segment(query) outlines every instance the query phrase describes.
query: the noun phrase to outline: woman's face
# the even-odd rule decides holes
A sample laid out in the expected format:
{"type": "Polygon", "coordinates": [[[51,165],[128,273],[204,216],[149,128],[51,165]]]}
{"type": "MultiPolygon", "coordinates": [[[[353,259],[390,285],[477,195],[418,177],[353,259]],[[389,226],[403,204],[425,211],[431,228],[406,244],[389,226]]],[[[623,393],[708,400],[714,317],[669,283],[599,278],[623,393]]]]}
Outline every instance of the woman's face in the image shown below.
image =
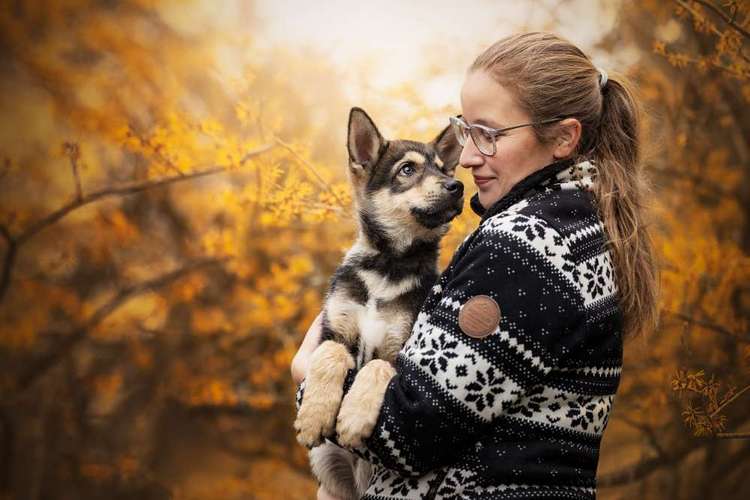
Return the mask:
{"type": "MultiPolygon", "coordinates": [[[[531,126],[509,131],[496,139],[497,153],[491,157],[482,155],[470,138],[466,141],[460,157],[459,164],[466,168],[470,168],[478,189],[479,201],[483,207],[488,208],[510,191],[515,184],[535,171],[555,161],[553,156],[554,144],[544,145],[538,141],[531,126]]],[[[461,91],[461,102],[463,119],[470,124],[480,124],[494,128],[501,128],[528,123],[532,120],[520,107],[511,92],[494,80],[490,74],[483,70],[477,70],[468,73],[461,91]]]]}

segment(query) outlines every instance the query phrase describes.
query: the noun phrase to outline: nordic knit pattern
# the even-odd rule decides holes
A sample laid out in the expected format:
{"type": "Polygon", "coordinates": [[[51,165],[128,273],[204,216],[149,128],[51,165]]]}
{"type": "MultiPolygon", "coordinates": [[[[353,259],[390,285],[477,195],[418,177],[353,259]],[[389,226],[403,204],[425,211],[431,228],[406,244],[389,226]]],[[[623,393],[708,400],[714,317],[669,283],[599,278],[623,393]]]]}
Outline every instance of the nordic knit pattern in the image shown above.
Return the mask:
{"type": "MultiPolygon", "coordinates": [[[[595,478],[600,442],[619,382],[622,360],[622,322],[611,256],[605,247],[605,234],[590,189],[596,179],[596,168],[589,162],[560,161],[549,165],[516,184],[508,194],[485,211],[475,195],[470,205],[481,217],[480,226],[464,240],[421,308],[410,338],[396,359],[396,374],[389,383],[375,429],[362,447],[352,450],[376,465],[365,500],[474,498],[479,499],[595,499],[595,478]],[[462,304],[475,295],[489,295],[501,306],[500,325],[488,336],[478,340],[463,333],[457,322],[462,304]]],[[[351,384],[352,375],[345,384],[345,392],[351,384]]]]}

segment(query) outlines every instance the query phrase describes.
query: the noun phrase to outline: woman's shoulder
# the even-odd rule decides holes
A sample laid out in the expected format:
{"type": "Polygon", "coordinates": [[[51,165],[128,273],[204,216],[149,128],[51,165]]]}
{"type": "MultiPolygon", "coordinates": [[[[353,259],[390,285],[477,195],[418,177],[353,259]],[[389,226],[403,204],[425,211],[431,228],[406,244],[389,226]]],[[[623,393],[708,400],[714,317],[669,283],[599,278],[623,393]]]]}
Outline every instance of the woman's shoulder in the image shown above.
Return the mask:
{"type": "Polygon", "coordinates": [[[604,227],[598,215],[589,192],[582,191],[572,192],[560,191],[539,193],[516,205],[483,221],[472,244],[476,253],[511,248],[515,258],[498,260],[497,265],[516,265],[520,262],[533,263],[534,267],[544,267],[546,272],[555,272],[567,284],[577,290],[586,304],[603,297],[608,297],[616,293],[617,287],[614,278],[612,259],[606,244],[604,227]],[[593,289],[591,279],[597,280],[593,289]]]}
{"type": "Polygon", "coordinates": [[[485,220],[478,229],[478,236],[485,239],[494,240],[506,238],[513,238],[525,242],[529,250],[538,249],[557,249],[559,253],[567,253],[576,254],[583,250],[577,243],[585,241],[590,248],[593,243],[601,243],[595,250],[602,251],[604,228],[597,211],[593,195],[590,191],[578,189],[546,189],[520,201],[507,209],[485,220]]]}

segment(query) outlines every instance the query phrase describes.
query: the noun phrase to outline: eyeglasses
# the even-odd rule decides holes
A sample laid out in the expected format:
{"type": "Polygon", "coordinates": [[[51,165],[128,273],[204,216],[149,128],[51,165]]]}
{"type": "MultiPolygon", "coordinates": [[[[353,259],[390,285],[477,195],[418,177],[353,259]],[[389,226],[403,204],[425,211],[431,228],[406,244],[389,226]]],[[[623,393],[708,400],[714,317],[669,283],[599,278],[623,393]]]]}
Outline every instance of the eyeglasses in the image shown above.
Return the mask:
{"type": "Polygon", "coordinates": [[[454,117],[450,117],[450,121],[460,145],[463,146],[470,135],[478,150],[485,156],[493,156],[497,153],[496,140],[497,137],[507,135],[506,132],[514,129],[537,125],[553,123],[564,119],[567,117],[561,117],[498,129],[476,124],[469,124],[464,121],[461,115],[454,117]]]}

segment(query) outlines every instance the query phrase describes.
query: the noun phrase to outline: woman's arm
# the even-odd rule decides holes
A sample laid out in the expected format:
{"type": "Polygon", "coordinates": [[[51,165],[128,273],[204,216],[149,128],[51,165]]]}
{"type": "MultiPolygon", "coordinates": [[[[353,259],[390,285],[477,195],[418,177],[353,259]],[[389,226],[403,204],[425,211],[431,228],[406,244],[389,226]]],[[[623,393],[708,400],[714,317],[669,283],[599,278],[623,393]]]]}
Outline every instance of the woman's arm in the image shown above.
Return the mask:
{"type": "Polygon", "coordinates": [[[306,375],[311,355],[320,342],[322,331],[322,318],[323,312],[321,311],[309,328],[300,347],[294,357],[291,364],[291,370],[292,378],[295,384],[300,384],[306,375]]]}
{"type": "Polygon", "coordinates": [[[384,383],[364,380],[367,366],[360,371],[352,384],[344,384],[346,395],[339,414],[338,441],[369,460],[405,475],[418,476],[452,461],[489,429],[515,405],[524,400],[559,361],[561,355],[579,340],[586,319],[581,291],[570,276],[571,256],[566,242],[546,221],[532,216],[512,214],[487,223],[453,269],[448,269],[433,292],[442,295],[433,310],[419,314],[410,339],[398,355],[394,375],[384,383]],[[490,297],[500,306],[499,328],[485,338],[474,338],[465,331],[466,325],[459,321],[459,313],[468,300],[481,294],[490,297]],[[373,422],[359,439],[351,439],[351,420],[344,426],[341,421],[346,407],[354,410],[365,407],[352,397],[364,393],[372,400],[381,400],[383,405],[370,405],[370,415],[357,415],[355,420],[373,422]]]}

